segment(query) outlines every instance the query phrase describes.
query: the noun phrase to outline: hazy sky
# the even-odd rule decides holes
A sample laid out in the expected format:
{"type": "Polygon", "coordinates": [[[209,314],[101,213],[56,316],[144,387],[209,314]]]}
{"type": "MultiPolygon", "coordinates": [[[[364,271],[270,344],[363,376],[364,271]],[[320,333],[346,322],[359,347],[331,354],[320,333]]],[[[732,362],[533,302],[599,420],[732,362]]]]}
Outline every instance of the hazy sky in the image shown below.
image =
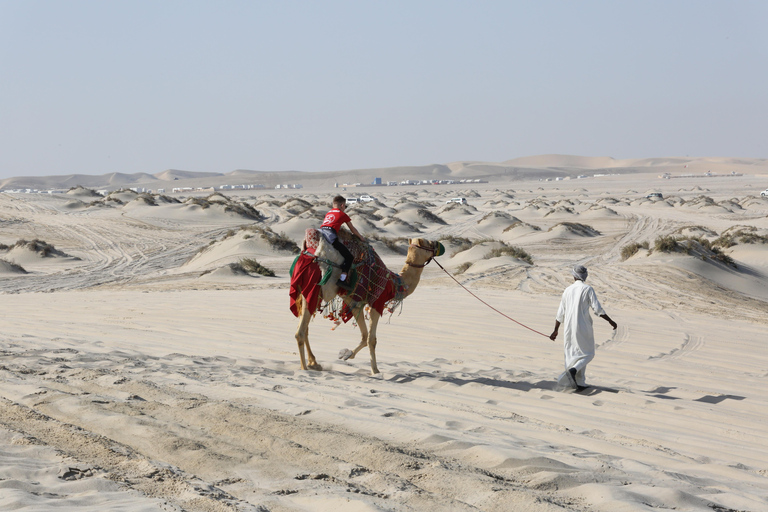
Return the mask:
{"type": "Polygon", "coordinates": [[[158,172],[168,169],[227,172],[237,169],[322,171],[452,162],[460,160],[502,161],[522,156],[552,153],[621,158],[680,156],[768,157],[768,1],[449,1],[319,1],[168,1],[48,1],[0,0],[0,176],[158,172]]]}

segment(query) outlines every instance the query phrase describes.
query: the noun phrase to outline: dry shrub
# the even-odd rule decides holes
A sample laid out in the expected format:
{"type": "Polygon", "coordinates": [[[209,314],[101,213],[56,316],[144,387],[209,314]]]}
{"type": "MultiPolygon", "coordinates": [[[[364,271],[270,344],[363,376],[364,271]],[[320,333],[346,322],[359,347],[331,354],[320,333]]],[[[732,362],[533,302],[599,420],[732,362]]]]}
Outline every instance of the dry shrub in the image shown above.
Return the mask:
{"type": "Polygon", "coordinates": [[[728,248],[740,244],[768,244],[768,236],[760,235],[755,232],[756,228],[751,226],[734,230],[730,230],[724,233],[717,239],[712,242],[712,245],[717,247],[728,248]]]}
{"type": "Polygon", "coordinates": [[[242,258],[237,265],[244,271],[248,273],[253,273],[269,277],[275,277],[275,273],[270,269],[262,265],[254,259],[248,258],[242,258]]]}
{"type": "Polygon", "coordinates": [[[621,256],[622,262],[630,258],[636,254],[641,248],[645,249],[649,249],[649,244],[647,241],[642,243],[632,243],[624,246],[621,251],[621,256]]]}
{"type": "Polygon", "coordinates": [[[654,243],[654,250],[659,252],[668,253],[675,252],[679,249],[679,245],[677,240],[675,237],[667,235],[668,236],[661,236],[656,239],[654,243]]]}
{"type": "Polygon", "coordinates": [[[30,241],[20,239],[15,243],[13,247],[21,248],[22,247],[39,254],[44,257],[55,255],[56,256],[66,256],[66,254],[56,249],[53,245],[41,240],[37,239],[30,241]]]}
{"type": "Polygon", "coordinates": [[[533,266],[533,259],[526,251],[519,247],[507,245],[506,244],[500,248],[493,249],[486,258],[490,258],[502,256],[511,256],[520,260],[524,261],[529,264],[533,266]]]}
{"type": "Polygon", "coordinates": [[[457,267],[455,274],[461,274],[465,272],[472,266],[472,262],[466,262],[457,267]]]}
{"type": "Polygon", "coordinates": [[[447,222],[438,216],[426,209],[418,209],[417,212],[418,215],[429,222],[435,223],[443,225],[447,225],[447,222]]]}
{"type": "Polygon", "coordinates": [[[396,253],[405,255],[407,253],[407,249],[400,245],[404,242],[408,242],[408,238],[404,237],[397,237],[395,238],[382,236],[374,234],[370,234],[372,235],[368,235],[368,239],[378,241],[385,245],[389,249],[396,253]]]}
{"type": "Polygon", "coordinates": [[[670,235],[656,238],[655,245],[655,250],[667,253],[676,252],[681,250],[685,250],[687,254],[699,253],[702,259],[710,259],[736,268],[737,266],[733,258],[723,252],[719,247],[715,245],[707,239],[702,237],[694,237],[676,238],[670,235]]]}

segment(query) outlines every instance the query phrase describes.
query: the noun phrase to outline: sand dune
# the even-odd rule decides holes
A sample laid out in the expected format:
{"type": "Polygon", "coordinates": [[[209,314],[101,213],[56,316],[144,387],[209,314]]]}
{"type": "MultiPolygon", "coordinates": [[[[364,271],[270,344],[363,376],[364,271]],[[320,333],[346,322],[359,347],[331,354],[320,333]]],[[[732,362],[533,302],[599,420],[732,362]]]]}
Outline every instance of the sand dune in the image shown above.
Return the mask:
{"type": "Polygon", "coordinates": [[[83,198],[85,200],[97,198],[102,198],[103,196],[95,190],[81,186],[76,186],[67,191],[66,195],[73,197],[79,198],[83,198]]]}
{"type": "Polygon", "coordinates": [[[0,259],[0,274],[22,274],[27,273],[25,269],[19,265],[13,262],[8,261],[4,259],[0,259]]]}
{"type": "MultiPolygon", "coordinates": [[[[401,269],[410,237],[442,241],[447,253],[425,267],[417,290],[378,325],[378,375],[371,376],[367,350],[348,360],[338,359],[339,350],[356,347],[361,336],[352,323],[339,326],[317,314],[310,324],[310,342],[323,371],[299,371],[295,320],[288,308],[289,270],[308,227],[317,227],[338,189],[325,185],[297,190],[162,196],[121,190],[102,198],[81,187],[60,195],[0,194],[0,412],[0,509],[115,511],[358,511],[363,510],[601,512],[664,510],[746,512],[768,511],[768,351],[765,346],[768,275],[768,200],[758,195],[767,186],[756,162],[727,159],[586,159],[554,155],[493,164],[465,162],[430,167],[434,172],[475,176],[500,168],[544,168],[543,180],[559,168],[634,168],[633,172],[580,181],[519,180],[502,184],[376,188],[376,202],[353,205],[348,212],[391,270],[401,269]],[[555,382],[562,369],[562,342],[548,340],[561,292],[572,280],[568,269],[576,262],[589,266],[591,283],[618,329],[596,320],[597,356],[588,368],[588,390],[578,393],[559,390],[555,382]],[[752,175],[659,180],[659,170],[677,165],[752,168],[752,175]],[[274,278],[240,268],[249,259],[274,272],[274,278]],[[445,204],[452,197],[468,197],[469,205],[445,204]],[[646,191],[660,192],[664,199],[648,200],[646,191]],[[36,239],[38,249],[15,242],[36,239]]],[[[154,179],[199,179],[182,171],[166,171],[154,179]]]]}
{"type": "MultiPolygon", "coordinates": [[[[40,240],[24,240],[22,239],[4,249],[0,248],[0,257],[9,262],[25,269],[40,268],[53,265],[60,266],[78,262],[79,258],[71,256],[57,249],[52,245],[40,240]]],[[[19,270],[14,268],[6,266],[6,271],[12,273],[19,270]]]]}
{"type": "Polygon", "coordinates": [[[209,245],[204,247],[181,267],[186,271],[196,271],[209,270],[236,263],[243,259],[268,259],[294,257],[298,251],[297,245],[280,247],[278,240],[279,236],[273,232],[261,229],[242,229],[236,233],[231,232],[225,235],[223,239],[214,241],[209,245]]]}
{"type": "Polygon", "coordinates": [[[477,221],[478,229],[492,237],[498,239],[502,238],[506,231],[516,225],[521,223],[520,219],[510,214],[503,211],[495,210],[485,215],[477,221]]]}

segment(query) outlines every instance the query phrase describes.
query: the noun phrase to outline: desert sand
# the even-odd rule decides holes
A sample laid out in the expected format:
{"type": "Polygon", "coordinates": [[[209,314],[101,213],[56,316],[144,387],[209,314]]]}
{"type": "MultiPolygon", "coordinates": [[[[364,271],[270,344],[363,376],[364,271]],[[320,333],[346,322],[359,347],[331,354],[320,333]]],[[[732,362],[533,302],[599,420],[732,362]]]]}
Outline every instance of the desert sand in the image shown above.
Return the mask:
{"type": "MultiPolygon", "coordinates": [[[[300,190],[274,190],[198,196],[156,196],[125,191],[102,197],[78,188],[65,195],[0,193],[0,509],[104,511],[571,511],[596,512],[675,511],[760,512],[768,509],[768,198],[759,195],[768,185],[768,166],[741,175],[662,179],[650,158],[648,171],[550,182],[529,178],[483,184],[338,189],[322,184],[300,190]],[[323,370],[300,370],[295,334],[297,321],[288,308],[289,270],[307,228],[318,226],[335,193],[352,196],[368,192],[376,201],[350,206],[349,214],[391,270],[400,271],[409,237],[443,241],[447,252],[425,268],[417,290],[379,324],[377,354],[380,374],[372,375],[367,350],[345,362],[337,354],[358,344],[361,335],[352,322],[338,326],[318,313],[310,325],[310,344],[323,370]],[[580,393],[557,388],[556,379],[563,370],[562,338],[549,340],[562,291],[572,280],[568,269],[577,262],[590,268],[590,283],[619,329],[595,319],[596,357],[587,369],[588,389],[580,393]],[[274,278],[242,269],[241,259],[255,260],[275,273],[274,278]],[[673,237],[671,249],[656,248],[665,237],[673,237]],[[466,197],[468,205],[445,203],[453,197],[466,197]]],[[[604,169],[621,163],[579,160],[557,165],[604,169]]]]}

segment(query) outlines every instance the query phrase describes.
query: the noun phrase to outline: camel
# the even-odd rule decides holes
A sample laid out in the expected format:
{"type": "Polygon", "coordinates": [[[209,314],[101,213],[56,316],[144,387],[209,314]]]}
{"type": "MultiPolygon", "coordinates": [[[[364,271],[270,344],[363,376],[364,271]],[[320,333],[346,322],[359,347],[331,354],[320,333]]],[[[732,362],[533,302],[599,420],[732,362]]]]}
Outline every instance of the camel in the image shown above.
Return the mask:
{"type": "MultiPolygon", "coordinates": [[[[352,359],[367,345],[370,352],[372,374],[379,374],[376,360],[377,326],[384,307],[382,300],[369,304],[364,301],[354,303],[350,293],[344,293],[335,285],[340,271],[334,267],[333,272],[325,284],[321,286],[321,299],[326,302],[333,300],[336,295],[341,295],[343,301],[350,308],[352,316],[356,319],[361,335],[361,343],[353,350],[345,349],[339,354],[339,359],[352,359]],[[370,320],[367,326],[364,320],[363,313],[365,305],[370,305],[370,320]]],[[[376,255],[376,259],[386,272],[400,284],[404,285],[397,296],[397,300],[403,299],[414,292],[419,282],[424,267],[436,256],[443,254],[445,248],[438,242],[433,242],[420,238],[410,239],[405,263],[399,275],[387,269],[376,255]]],[[[308,335],[310,321],[320,304],[319,297],[314,298],[293,279],[291,286],[292,310],[300,320],[295,336],[299,350],[301,369],[323,370],[317,361],[310,347],[308,335]],[[309,301],[315,301],[314,307],[310,307],[309,301]],[[307,355],[305,359],[305,346],[307,355]]],[[[337,264],[342,261],[341,255],[321,238],[314,254],[327,258],[337,264]]],[[[317,261],[313,260],[307,267],[315,266],[309,270],[297,268],[296,272],[305,271],[320,273],[317,261]]],[[[344,243],[352,238],[352,234],[343,230],[338,234],[344,243]]],[[[307,230],[307,237],[311,237],[310,232],[315,230],[307,230]]],[[[305,250],[308,243],[305,239],[305,250]]],[[[310,284],[307,288],[318,284],[310,284]]]]}

